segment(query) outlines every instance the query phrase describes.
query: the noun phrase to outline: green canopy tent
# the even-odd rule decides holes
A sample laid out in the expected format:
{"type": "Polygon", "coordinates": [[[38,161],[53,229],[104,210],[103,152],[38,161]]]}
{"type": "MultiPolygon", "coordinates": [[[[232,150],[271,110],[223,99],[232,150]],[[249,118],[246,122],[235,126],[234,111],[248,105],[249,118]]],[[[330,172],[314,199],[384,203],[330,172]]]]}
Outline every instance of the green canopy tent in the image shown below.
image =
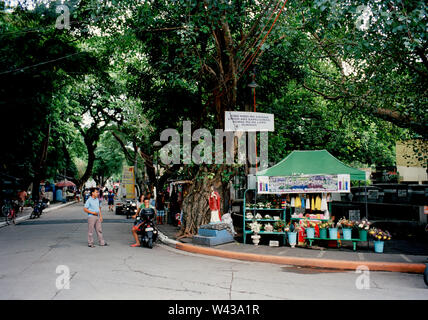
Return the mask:
{"type": "Polygon", "coordinates": [[[256,173],[256,176],[264,176],[273,177],[277,176],[282,177],[286,176],[307,175],[326,175],[349,174],[352,181],[364,181],[366,186],[365,197],[366,217],[368,213],[367,200],[367,189],[366,172],[364,171],[353,168],[345,164],[333,156],[326,150],[308,150],[306,151],[293,151],[284,159],[277,164],[271,167],[256,173]]]}
{"type": "Polygon", "coordinates": [[[343,163],[332,155],[326,150],[315,150],[313,151],[292,151],[287,157],[277,164],[264,170],[257,172],[256,176],[283,176],[306,175],[324,175],[345,174],[349,174],[351,180],[358,181],[366,181],[366,175],[365,171],[359,170],[351,167],[343,163]]]}

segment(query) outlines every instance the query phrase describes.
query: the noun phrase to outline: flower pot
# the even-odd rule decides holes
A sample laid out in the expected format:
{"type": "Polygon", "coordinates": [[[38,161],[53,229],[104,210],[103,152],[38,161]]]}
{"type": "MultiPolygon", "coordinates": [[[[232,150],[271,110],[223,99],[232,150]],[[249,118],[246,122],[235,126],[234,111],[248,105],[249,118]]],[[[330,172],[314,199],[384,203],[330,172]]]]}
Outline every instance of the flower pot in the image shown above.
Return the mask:
{"type": "Polygon", "coordinates": [[[367,241],[367,230],[359,230],[359,236],[361,241],[367,241]]]}
{"type": "Polygon", "coordinates": [[[294,248],[296,244],[297,240],[297,232],[290,232],[286,233],[288,234],[288,241],[291,247],[294,248]]]}
{"type": "Polygon", "coordinates": [[[337,228],[329,228],[329,238],[332,239],[337,239],[337,228]]]}
{"type": "Polygon", "coordinates": [[[342,229],[343,233],[343,240],[351,240],[352,238],[352,229],[348,228],[344,228],[342,229]]]}
{"type": "Polygon", "coordinates": [[[327,238],[327,229],[319,229],[320,234],[320,238],[324,239],[327,238]]]}
{"type": "Polygon", "coordinates": [[[306,228],[306,232],[307,238],[313,239],[315,236],[315,229],[313,228],[306,228]]]}
{"type": "Polygon", "coordinates": [[[384,241],[374,241],[374,251],[377,253],[383,253],[384,247],[384,241]]]}
{"type": "Polygon", "coordinates": [[[251,236],[252,240],[254,245],[258,245],[260,241],[260,238],[261,236],[257,234],[255,234],[251,236]]]}

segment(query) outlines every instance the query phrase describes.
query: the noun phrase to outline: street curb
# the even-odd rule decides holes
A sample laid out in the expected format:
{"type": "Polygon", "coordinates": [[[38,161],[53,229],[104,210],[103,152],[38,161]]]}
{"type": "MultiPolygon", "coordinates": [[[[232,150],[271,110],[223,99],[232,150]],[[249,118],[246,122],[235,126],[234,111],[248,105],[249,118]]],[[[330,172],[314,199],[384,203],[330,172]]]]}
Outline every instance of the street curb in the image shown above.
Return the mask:
{"type": "Polygon", "coordinates": [[[176,249],[188,252],[225,258],[257,262],[296,266],[314,268],[332,269],[339,270],[352,270],[354,271],[362,267],[366,267],[371,271],[381,271],[423,274],[427,265],[420,263],[403,263],[383,262],[361,261],[333,260],[309,258],[289,257],[266,255],[228,251],[204,247],[196,246],[175,241],[170,239],[162,234],[162,238],[159,239],[166,244],[176,249]]]}
{"type": "Polygon", "coordinates": [[[171,239],[162,233],[163,232],[158,231],[158,236],[160,241],[169,246],[176,249],[176,247],[179,242],[171,239]]]}
{"type": "MultiPolygon", "coordinates": [[[[47,213],[73,204],[78,202],[76,201],[72,201],[61,205],[45,209],[43,212],[43,213],[47,213]]],[[[20,222],[28,220],[31,215],[31,212],[29,215],[17,218],[16,220],[16,224],[19,224],[20,222]]],[[[0,228],[9,225],[5,222],[1,222],[3,223],[0,223],[0,228]]]]}

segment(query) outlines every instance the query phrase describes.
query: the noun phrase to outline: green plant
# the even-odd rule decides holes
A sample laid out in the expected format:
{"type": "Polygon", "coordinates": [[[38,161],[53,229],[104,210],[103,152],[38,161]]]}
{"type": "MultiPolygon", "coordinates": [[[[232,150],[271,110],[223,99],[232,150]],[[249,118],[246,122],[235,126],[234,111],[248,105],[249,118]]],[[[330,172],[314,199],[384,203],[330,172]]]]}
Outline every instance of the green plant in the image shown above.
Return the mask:
{"type": "Polygon", "coordinates": [[[280,219],[281,220],[277,220],[274,224],[274,229],[277,230],[281,230],[285,228],[285,223],[284,221],[280,219]]]}

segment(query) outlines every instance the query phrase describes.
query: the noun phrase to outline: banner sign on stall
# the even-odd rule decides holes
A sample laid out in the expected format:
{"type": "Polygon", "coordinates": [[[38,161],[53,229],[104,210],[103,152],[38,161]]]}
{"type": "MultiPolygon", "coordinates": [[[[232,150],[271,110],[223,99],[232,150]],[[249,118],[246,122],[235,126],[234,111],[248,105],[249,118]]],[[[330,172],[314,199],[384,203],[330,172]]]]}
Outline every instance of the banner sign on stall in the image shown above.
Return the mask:
{"type": "Polygon", "coordinates": [[[134,167],[132,166],[125,166],[123,167],[122,178],[122,183],[126,191],[126,199],[134,199],[136,198],[135,189],[135,182],[134,167]]]}
{"type": "Polygon", "coordinates": [[[325,192],[332,193],[345,193],[350,192],[350,174],[341,174],[337,175],[309,175],[287,176],[257,176],[257,185],[258,193],[276,194],[287,193],[321,193],[325,192]]]}
{"type": "Polygon", "coordinates": [[[225,132],[232,131],[260,132],[265,131],[274,131],[274,114],[254,112],[225,111],[225,132]]]}

